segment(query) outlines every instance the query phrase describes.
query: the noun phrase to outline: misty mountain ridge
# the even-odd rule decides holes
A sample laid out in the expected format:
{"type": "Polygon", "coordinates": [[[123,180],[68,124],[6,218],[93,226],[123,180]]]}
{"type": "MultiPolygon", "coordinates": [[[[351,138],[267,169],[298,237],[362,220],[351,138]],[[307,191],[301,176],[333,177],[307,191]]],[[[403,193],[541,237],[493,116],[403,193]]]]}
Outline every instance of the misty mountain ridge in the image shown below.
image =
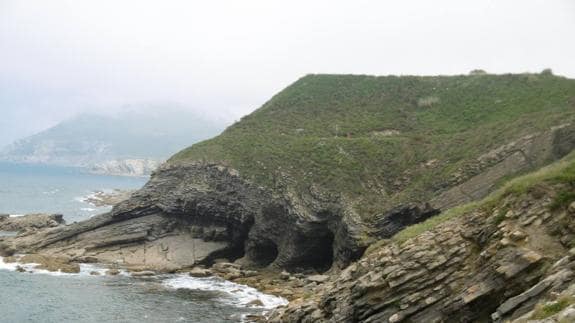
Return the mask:
{"type": "Polygon", "coordinates": [[[31,136],[17,140],[0,151],[0,160],[22,163],[30,163],[93,168],[98,172],[109,173],[111,169],[105,170],[110,165],[118,169],[118,173],[125,173],[121,170],[123,161],[129,160],[133,163],[139,160],[141,165],[127,167],[146,169],[145,173],[171,155],[192,143],[198,142],[218,134],[224,127],[223,123],[209,120],[193,112],[181,109],[167,108],[161,110],[125,111],[113,116],[93,114],[81,114],[31,136]],[[108,165],[101,169],[102,165],[108,165]]]}

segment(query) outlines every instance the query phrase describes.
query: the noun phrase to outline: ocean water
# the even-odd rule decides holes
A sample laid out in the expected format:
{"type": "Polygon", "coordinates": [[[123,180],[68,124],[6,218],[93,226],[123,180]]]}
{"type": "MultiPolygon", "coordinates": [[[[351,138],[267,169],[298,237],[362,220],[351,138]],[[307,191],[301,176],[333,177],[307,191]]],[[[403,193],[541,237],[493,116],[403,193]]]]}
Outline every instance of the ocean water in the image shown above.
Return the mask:
{"type": "Polygon", "coordinates": [[[148,178],[138,177],[104,176],[91,174],[77,168],[36,165],[28,165],[0,162],[0,214],[54,213],[63,214],[67,222],[72,222],[82,220],[94,215],[108,211],[109,207],[96,207],[83,200],[95,191],[108,191],[114,189],[136,189],[142,187],[148,178]]]}
{"type": "MultiPolygon", "coordinates": [[[[119,276],[107,276],[102,265],[82,264],[80,274],[51,273],[36,269],[31,265],[22,265],[29,272],[21,273],[16,271],[17,264],[7,263],[0,257],[0,322],[207,322],[241,322],[247,314],[261,314],[287,302],[282,298],[263,294],[252,288],[215,278],[194,278],[183,274],[161,275],[150,278],[132,277],[124,271],[119,276]],[[264,306],[253,307],[249,302],[260,300],[264,306]],[[90,275],[95,271],[102,275],[90,275]]],[[[82,200],[96,190],[135,189],[147,182],[145,178],[113,177],[86,174],[77,169],[70,168],[23,165],[0,163],[0,213],[11,214],[21,214],[41,212],[63,214],[67,222],[78,221],[108,210],[110,208],[96,208],[82,200]]]]}

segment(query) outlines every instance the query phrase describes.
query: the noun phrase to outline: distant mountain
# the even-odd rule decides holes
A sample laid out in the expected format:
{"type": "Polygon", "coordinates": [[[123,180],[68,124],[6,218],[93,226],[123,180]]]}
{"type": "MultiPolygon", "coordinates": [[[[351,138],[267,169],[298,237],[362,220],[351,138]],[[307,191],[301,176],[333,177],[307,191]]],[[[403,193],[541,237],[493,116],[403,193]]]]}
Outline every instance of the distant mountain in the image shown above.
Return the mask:
{"type": "MultiPolygon", "coordinates": [[[[127,111],[114,116],[108,116],[92,114],[83,114],[26,138],[20,139],[0,151],[0,159],[5,161],[85,167],[101,172],[109,167],[101,165],[115,165],[117,169],[128,169],[150,171],[149,164],[156,164],[185,147],[218,134],[224,128],[223,124],[207,120],[189,111],[173,108],[152,110],[148,108],[141,111],[127,111]],[[125,160],[131,167],[121,167],[125,160]],[[140,160],[143,167],[136,166],[140,160]]],[[[142,175],[137,171],[128,175],[142,175]]]]}

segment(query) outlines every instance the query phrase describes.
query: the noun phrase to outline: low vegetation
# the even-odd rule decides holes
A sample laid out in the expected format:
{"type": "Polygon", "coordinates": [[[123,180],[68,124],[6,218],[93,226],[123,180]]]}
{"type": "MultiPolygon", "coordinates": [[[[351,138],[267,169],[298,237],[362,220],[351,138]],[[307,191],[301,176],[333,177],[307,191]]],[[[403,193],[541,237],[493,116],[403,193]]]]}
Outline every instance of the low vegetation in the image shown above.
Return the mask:
{"type": "Polygon", "coordinates": [[[532,313],[531,319],[536,320],[542,320],[554,315],[560,312],[572,304],[575,304],[575,299],[570,296],[563,296],[556,300],[557,301],[552,302],[536,307],[533,314],[532,313]]]}
{"type": "MultiPolygon", "coordinates": [[[[575,151],[559,161],[532,173],[511,180],[500,188],[482,200],[466,204],[449,210],[418,224],[413,225],[403,230],[394,236],[391,240],[401,243],[406,241],[422,233],[432,229],[439,224],[467,213],[480,210],[491,214],[494,208],[500,206],[502,199],[511,195],[519,196],[541,187],[553,185],[565,189],[559,191],[550,207],[552,211],[562,208],[566,208],[571,203],[575,201],[575,151]]],[[[504,208],[498,210],[498,213],[493,216],[492,220],[497,224],[505,219],[505,215],[508,211],[504,208]]]]}
{"type": "Polygon", "coordinates": [[[310,75],[302,78],[278,94],[253,113],[243,118],[215,138],[194,145],[171,157],[170,162],[174,163],[191,160],[223,163],[237,169],[243,177],[261,185],[273,188],[278,185],[278,178],[289,178],[298,192],[306,192],[312,185],[342,196],[354,203],[359,214],[367,217],[384,209],[406,202],[425,201],[448,182],[457,170],[487,151],[522,136],[575,120],[575,81],[549,74],[494,75],[475,73],[471,75],[426,77],[412,76],[394,76],[310,75]]]}

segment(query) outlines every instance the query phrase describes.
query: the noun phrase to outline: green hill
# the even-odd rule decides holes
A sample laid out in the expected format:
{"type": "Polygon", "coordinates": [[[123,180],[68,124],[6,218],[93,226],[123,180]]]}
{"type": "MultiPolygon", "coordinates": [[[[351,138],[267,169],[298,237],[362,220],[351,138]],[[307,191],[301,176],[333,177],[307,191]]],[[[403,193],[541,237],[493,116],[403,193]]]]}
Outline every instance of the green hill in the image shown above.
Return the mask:
{"type": "Polygon", "coordinates": [[[443,189],[457,171],[486,152],[523,136],[575,121],[575,80],[543,73],[511,75],[422,76],[400,76],[309,75],[302,78],[275,96],[260,108],[225,130],[220,136],[194,145],[178,153],[169,160],[173,163],[191,160],[219,162],[237,169],[243,177],[272,189],[279,175],[292,179],[299,191],[313,186],[340,195],[353,203],[361,215],[366,216],[406,202],[429,200],[436,191],[443,189]]]}

